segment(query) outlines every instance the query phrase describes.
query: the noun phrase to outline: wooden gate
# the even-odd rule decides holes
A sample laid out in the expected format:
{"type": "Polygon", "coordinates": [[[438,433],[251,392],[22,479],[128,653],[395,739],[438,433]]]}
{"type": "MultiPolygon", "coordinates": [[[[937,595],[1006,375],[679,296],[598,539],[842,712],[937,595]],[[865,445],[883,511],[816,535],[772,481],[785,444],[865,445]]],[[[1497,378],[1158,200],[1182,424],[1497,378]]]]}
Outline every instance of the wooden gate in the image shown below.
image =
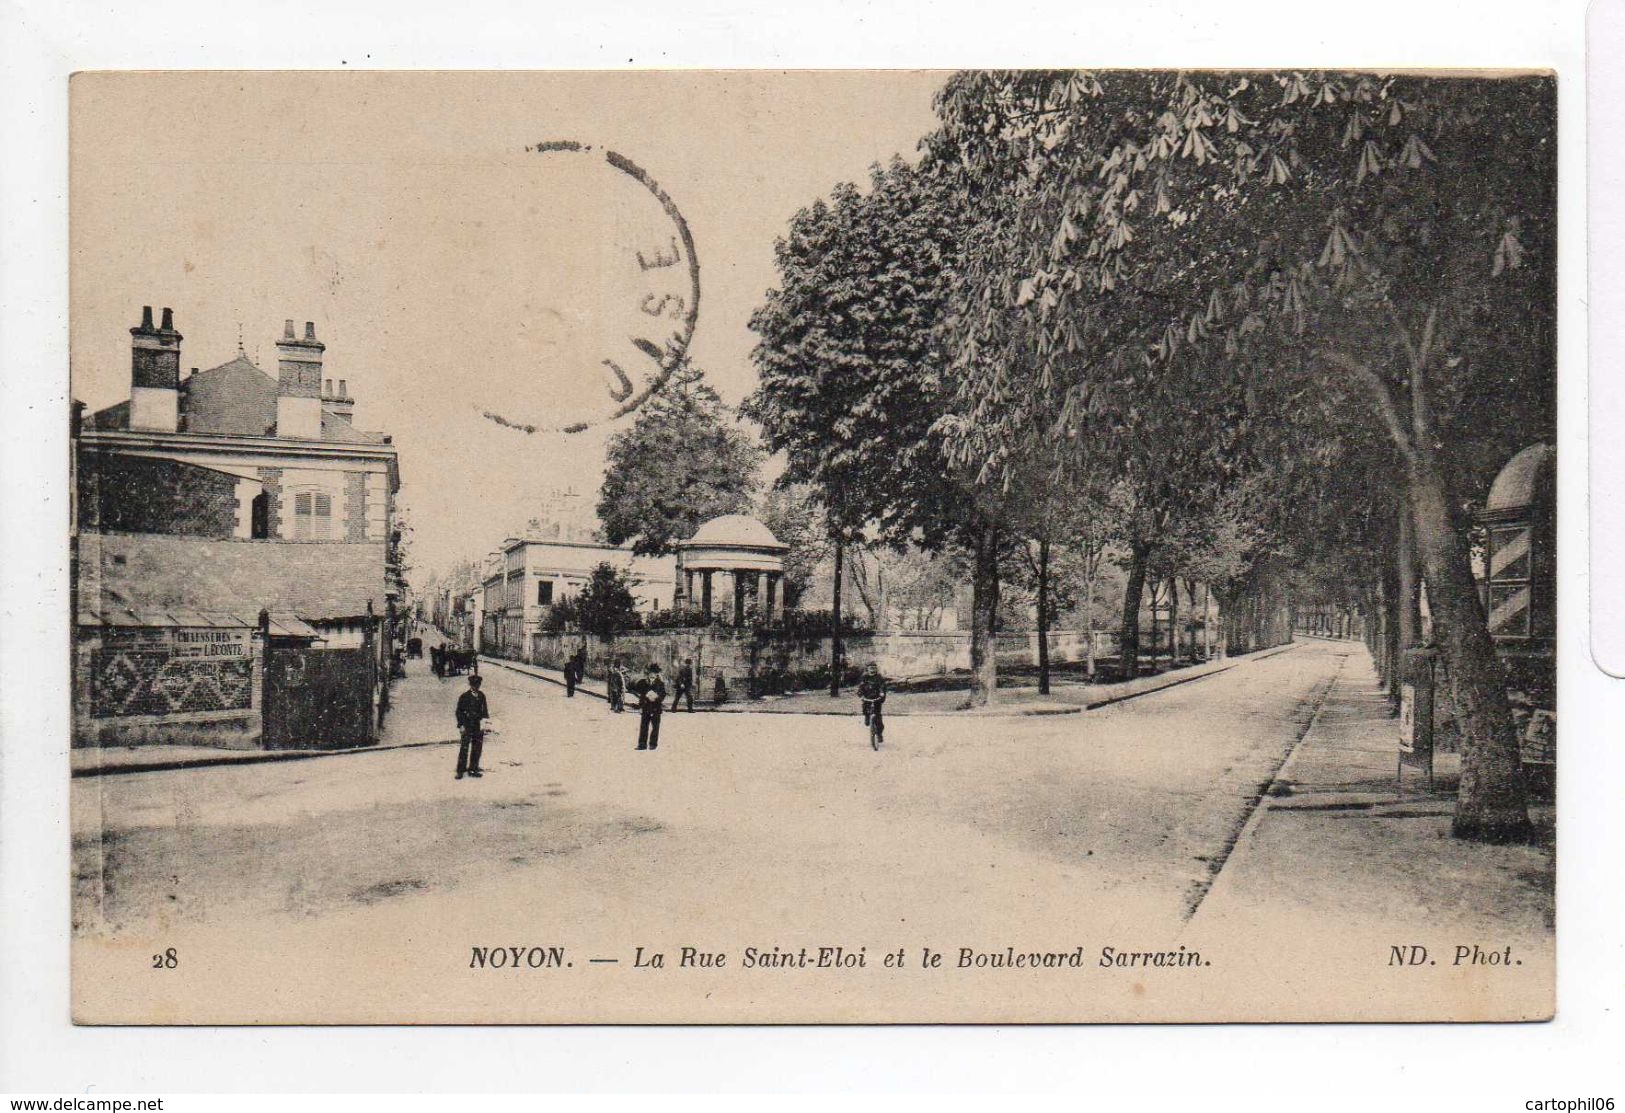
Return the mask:
{"type": "Polygon", "coordinates": [[[342,748],[367,745],[373,743],[373,664],[369,648],[315,650],[273,647],[267,651],[264,674],[264,743],[267,748],[342,748]]]}

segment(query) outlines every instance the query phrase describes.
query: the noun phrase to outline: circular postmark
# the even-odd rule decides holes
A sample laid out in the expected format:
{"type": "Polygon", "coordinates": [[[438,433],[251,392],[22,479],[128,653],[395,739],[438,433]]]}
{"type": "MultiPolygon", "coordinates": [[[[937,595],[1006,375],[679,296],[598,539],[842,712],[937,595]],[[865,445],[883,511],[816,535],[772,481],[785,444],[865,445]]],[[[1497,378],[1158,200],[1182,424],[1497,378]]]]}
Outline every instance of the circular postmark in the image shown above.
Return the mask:
{"type": "Polygon", "coordinates": [[[640,166],[615,150],[569,140],[549,140],[525,147],[526,151],[550,157],[588,158],[597,160],[642,188],[657,201],[670,227],[664,242],[629,250],[641,278],[628,305],[606,308],[607,314],[624,313],[628,323],[625,349],[602,356],[598,362],[600,381],[583,386],[583,396],[574,400],[591,411],[588,415],[572,414],[572,420],[556,425],[538,424],[484,408],[483,417],[500,426],[528,434],[543,432],[579,433],[632,412],[661,389],[685,357],[696,326],[700,297],[700,272],[692,234],[682,214],[667,192],[640,166]]]}

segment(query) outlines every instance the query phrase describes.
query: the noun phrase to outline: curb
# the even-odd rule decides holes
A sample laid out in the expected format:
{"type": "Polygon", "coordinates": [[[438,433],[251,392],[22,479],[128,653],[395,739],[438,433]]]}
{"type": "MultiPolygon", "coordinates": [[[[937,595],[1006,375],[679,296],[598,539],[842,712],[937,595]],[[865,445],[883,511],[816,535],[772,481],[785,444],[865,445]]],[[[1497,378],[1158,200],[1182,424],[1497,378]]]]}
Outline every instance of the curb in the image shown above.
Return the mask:
{"type": "Polygon", "coordinates": [[[457,739],[453,739],[324,750],[286,750],[266,751],[243,757],[209,757],[185,758],[106,766],[76,768],[71,771],[71,778],[139,773],[209,767],[242,766],[330,757],[375,753],[414,748],[456,744],[457,739]]]}
{"type": "MultiPolygon", "coordinates": [[[[962,710],[895,712],[894,718],[960,717],[1021,717],[1071,715],[1117,704],[1220,674],[1251,662],[1263,660],[1298,647],[1298,643],[1289,642],[1243,656],[1227,659],[1222,666],[1196,675],[1184,676],[1174,675],[1168,682],[1074,706],[1056,706],[1025,709],[997,707],[990,710],[962,710]]],[[[694,708],[698,712],[729,714],[772,714],[842,716],[851,714],[850,709],[776,711],[763,708],[759,700],[694,708]]],[[[481,656],[480,663],[491,663],[517,673],[547,682],[562,688],[565,682],[531,666],[498,658],[481,656]]],[[[592,690],[581,683],[575,690],[607,703],[607,693],[592,690]]]]}
{"type": "Polygon", "coordinates": [[[1216,894],[1228,889],[1235,875],[1234,864],[1247,853],[1246,848],[1255,833],[1275,807],[1273,790],[1294,767],[1296,759],[1319,724],[1326,703],[1342,678],[1347,661],[1346,656],[1339,664],[1324,688],[1316,695],[1310,716],[1302,732],[1264,785],[1252,810],[1232,840],[1206,890],[1186,917],[1185,930],[1189,930],[1195,923],[1202,910],[1216,894]]]}

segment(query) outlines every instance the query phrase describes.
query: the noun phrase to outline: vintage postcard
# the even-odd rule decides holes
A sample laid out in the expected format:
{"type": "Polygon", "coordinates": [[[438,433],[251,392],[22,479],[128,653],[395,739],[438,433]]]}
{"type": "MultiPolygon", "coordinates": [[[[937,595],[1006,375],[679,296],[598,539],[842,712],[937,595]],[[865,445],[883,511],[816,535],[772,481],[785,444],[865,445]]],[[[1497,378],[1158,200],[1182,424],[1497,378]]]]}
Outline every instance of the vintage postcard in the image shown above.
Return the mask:
{"type": "Polygon", "coordinates": [[[1275,71],[85,72],[71,80],[72,976],[75,1020],[88,1024],[655,1023],[1542,1020],[1555,1013],[1557,75],[1543,72],[1275,71]]]}

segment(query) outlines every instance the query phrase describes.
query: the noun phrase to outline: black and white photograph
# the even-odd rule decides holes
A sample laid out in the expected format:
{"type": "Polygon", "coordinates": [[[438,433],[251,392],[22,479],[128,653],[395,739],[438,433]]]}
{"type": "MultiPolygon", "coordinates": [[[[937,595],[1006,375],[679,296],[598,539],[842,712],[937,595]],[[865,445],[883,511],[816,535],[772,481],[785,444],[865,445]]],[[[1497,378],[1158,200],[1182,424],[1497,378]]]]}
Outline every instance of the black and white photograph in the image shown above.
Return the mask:
{"type": "Polygon", "coordinates": [[[1558,722],[1558,98],[1580,94],[1548,70],[1297,69],[78,72],[70,91],[70,432],[72,1007],[77,1024],[754,1024],[1548,1020],[1555,1012],[1558,722]]]}

